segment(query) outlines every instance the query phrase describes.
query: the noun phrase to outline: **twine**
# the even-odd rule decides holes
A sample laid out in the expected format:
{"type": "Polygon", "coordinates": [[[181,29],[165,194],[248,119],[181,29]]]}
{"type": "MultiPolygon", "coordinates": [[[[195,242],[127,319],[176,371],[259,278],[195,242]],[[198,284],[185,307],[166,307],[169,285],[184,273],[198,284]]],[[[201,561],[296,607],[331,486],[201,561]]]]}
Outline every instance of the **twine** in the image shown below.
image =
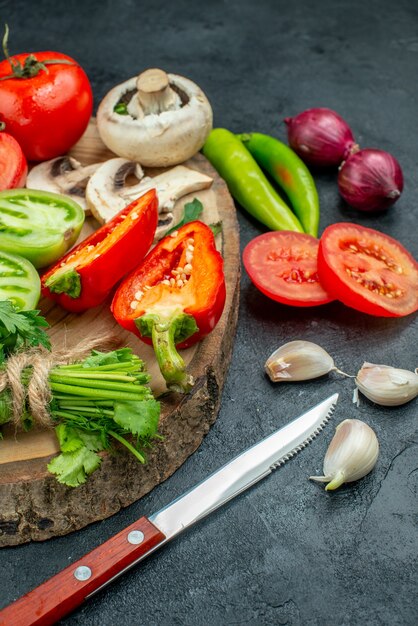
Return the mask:
{"type": "Polygon", "coordinates": [[[63,349],[50,352],[42,347],[33,348],[8,356],[4,369],[0,373],[0,394],[6,390],[11,392],[11,422],[17,428],[21,423],[21,419],[27,405],[35,423],[45,428],[51,428],[53,425],[49,411],[49,405],[52,399],[52,394],[49,384],[49,372],[54,367],[80,361],[90,355],[91,351],[98,348],[109,349],[115,346],[119,342],[112,334],[103,334],[94,338],[88,338],[82,343],[70,349],[63,349]],[[22,372],[27,369],[29,376],[29,382],[26,387],[22,381],[22,372]]]}

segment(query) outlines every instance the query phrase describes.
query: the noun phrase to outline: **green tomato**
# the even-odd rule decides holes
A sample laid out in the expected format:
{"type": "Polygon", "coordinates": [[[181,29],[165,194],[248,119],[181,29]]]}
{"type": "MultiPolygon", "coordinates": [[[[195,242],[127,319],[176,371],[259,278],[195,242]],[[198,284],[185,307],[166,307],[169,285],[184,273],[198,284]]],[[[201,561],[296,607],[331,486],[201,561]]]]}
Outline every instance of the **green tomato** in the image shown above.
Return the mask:
{"type": "Polygon", "coordinates": [[[37,268],[48,266],[60,258],[75,243],[84,222],[84,211],[77,203],[65,196],[49,192],[27,189],[14,189],[0,192],[0,249],[25,257],[37,268]]]}
{"type": "Polygon", "coordinates": [[[22,310],[31,310],[35,308],[39,300],[41,287],[39,275],[33,265],[25,258],[0,250],[0,300],[10,300],[17,309],[22,310]]]}

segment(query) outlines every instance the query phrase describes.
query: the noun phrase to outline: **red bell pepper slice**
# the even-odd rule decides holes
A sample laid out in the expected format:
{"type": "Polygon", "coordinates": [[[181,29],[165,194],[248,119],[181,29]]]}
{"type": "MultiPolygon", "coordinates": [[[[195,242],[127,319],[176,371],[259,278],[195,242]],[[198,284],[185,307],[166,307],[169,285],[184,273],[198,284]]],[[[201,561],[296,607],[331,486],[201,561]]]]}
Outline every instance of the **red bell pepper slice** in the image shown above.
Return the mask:
{"type": "Polygon", "coordinates": [[[214,237],[210,228],[199,220],[187,224],[163,239],[151,250],[141,265],[125,278],[117,290],[112,301],[111,309],[117,322],[147,343],[152,342],[160,369],[169,389],[180,392],[188,392],[193,383],[192,378],[186,374],[184,361],[175,349],[188,347],[212,331],[219,320],[225,303],[226,292],[222,257],[216,249],[214,237]]]}
{"type": "Polygon", "coordinates": [[[80,312],[101,304],[105,300],[116,283],[142,261],[152,244],[158,221],[158,202],[155,190],[152,189],[119,212],[115,217],[84,240],[44,274],[41,279],[43,294],[59,303],[62,307],[72,312],[80,312]]]}

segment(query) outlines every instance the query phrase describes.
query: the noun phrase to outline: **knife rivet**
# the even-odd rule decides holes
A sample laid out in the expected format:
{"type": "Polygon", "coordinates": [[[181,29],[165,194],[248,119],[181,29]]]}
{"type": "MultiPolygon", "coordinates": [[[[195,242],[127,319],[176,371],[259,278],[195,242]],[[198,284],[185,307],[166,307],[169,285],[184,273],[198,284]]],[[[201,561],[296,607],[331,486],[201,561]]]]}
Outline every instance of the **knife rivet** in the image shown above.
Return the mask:
{"type": "Polygon", "coordinates": [[[129,543],[135,545],[142,543],[144,539],[144,534],[142,531],[138,530],[134,530],[129,533],[127,538],[129,543]]]}
{"type": "Polygon", "coordinates": [[[87,566],[80,566],[76,568],[74,572],[74,576],[77,580],[82,581],[88,580],[91,577],[92,573],[91,569],[87,566]]]}

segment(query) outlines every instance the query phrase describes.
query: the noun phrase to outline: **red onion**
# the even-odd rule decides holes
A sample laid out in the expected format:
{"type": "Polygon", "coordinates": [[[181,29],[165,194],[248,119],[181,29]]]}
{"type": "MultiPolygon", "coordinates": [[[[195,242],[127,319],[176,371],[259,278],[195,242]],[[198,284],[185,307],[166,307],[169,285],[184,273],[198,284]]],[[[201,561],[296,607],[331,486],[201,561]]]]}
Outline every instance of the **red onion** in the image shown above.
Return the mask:
{"type": "Polygon", "coordinates": [[[357,209],[364,211],[373,211],[387,208],[396,202],[400,196],[403,189],[403,176],[401,168],[397,160],[387,152],[375,149],[364,149],[352,155],[342,164],[338,177],[339,191],[348,204],[357,209]]]}
{"type": "Polygon", "coordinates": [[[334,166],[339,166],[342,161],[348,158],[351,152],[357,149],[352,131],[346,122],[335,112],[327,108],[313,108],[305,111],[293,118],[284,118],[288,128],[288,140],[291,147],[306,163],[325,167],[334,166]]]}

